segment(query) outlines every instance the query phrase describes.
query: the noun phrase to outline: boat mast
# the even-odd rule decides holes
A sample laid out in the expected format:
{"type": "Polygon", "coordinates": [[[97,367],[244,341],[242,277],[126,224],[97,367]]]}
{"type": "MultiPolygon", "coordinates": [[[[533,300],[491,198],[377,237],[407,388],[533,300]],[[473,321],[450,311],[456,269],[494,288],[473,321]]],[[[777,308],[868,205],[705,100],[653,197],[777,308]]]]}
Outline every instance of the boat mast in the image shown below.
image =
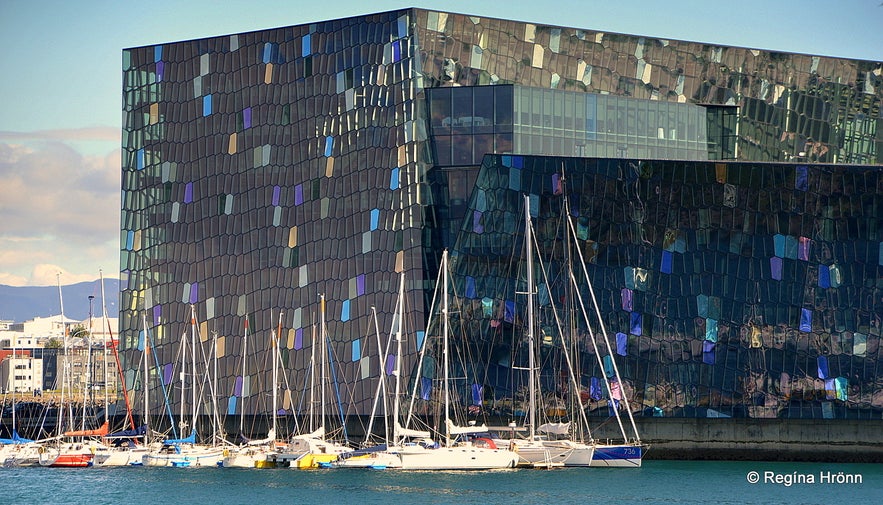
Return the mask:
{"type": "Polygon", "coordinates": [[[451,446],[449,407],[450,394],[449,387],[449,344],[448,340],[449,326],[449,299],[448,286],[449,280],[448,263],[449,259],[447,250],[445,250],[442,257],[443,279],[443,303],[442,307],[443,329],[443,355],[444,377],[444,409],[445,431],[445,447],[451,446]]]}
{"type": "Polygon", "coordinates": [[[530,211],[530,196],[525,194],[524,198],[525,228],[524,236],[526,265],[527,299],[527,329],[528,351],[529,407],[528,412],[529,418],[529,435],[532,442],[536,437],[536,375],[535,366],[534,301],[533,256],[530,211]]]}
{"type": "MultiPolygon", "coordinates": [[[[249,330],[249,316],[246,312],[245,316],[243,341],[242,346],[242,361],[241,374],[243,383],[246,379],[246,370],[248,334],[249,330]]],[[[240,401],[240,415],[239,432],[241,438],[243,436],[245,407],[244,401],[240,401]]],[[[244,399],[244,395],[241,394],[239,398],[244,399]]]]}
{"type": "Polygon", "coordinates": [[[398,303],[397,320],[397,326],[395,335],[396,345],[394,376],[395,381],[394,390],[394,403],[393,408],[394,424],[394,431],[393,435],[394,439],[394,443],[398,444],[398,433],[400,405],[400,385],[402,350],[402,332],[404,308],[404,298],[405,276],[403,271],[400,276],[399,298],[398,303]]]}
{"type": "Polygon", "coordinates": [[[325,298],[323,293],[320,298],[320,405],[319,420],[324,433],[325,426],[326,404],[326,386],[327,382],[326,373],[326,363],[327,359],[326,354],[327,350],[326,335],[325,308],[325,298]]]}
{"type": "Polygon", "coordinates": [[[279,351],[279,341],[281,333],[281,328],[284,312],[280,310],[277,329],[274,335],[272,335],[273,339],[272,345],[273,349],[273,395],[272,404],[273,408],[272,417],[272,438],[276,438],[278,407],[278,362],[280,358],[279,351]]]}

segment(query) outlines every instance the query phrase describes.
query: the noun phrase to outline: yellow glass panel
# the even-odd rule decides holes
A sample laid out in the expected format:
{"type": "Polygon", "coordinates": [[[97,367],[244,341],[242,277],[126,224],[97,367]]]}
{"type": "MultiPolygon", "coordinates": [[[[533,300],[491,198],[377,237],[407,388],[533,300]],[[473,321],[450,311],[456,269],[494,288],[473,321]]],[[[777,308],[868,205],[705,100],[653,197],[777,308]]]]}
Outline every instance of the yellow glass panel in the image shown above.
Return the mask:
{"type": "Polygon", "coordinates": [[[292,399],[291,391],[290,389],[286,389],[283,394],[283,403],[282,407],[287,410],[291,409],[292,402],[291,397],[292,399]]]}
{"type": "Polygon", "coordinates": [[[328,157],[326,163],[326,167],[325,176],[328,177],[332,177],[333,173],[334,163],[334,158],[332,157],[328,157]]]}
{"type": "Polygon", "coordinates": [[[290,230],[289,234],[288,243],[288,247],[295,247],[297,244],[297,226],[293,226],[290,230]]]}
{"type": "Polygon", "coordinates": [[[159,122],[159,103],[154,103],[150,105],[149,114],[149,124],[155,124],[159,122]]]}
{"type": "Polygon", "coordinates": [[[235,132],[230,135],[228,145],[228,154],[235,154],[237,151],[237,132],[236,134],[235,132]]]}
{"type": "Polygon", "coordinates": [[[290,349],[294,348],[296,333],[294,329],[290,328],[287,332],[287,343],[285,347],[289,348],[290,349]]]}
{"type": "Polygon", "coordinates": [[[222,336],[219,336],[217,340],[216,350],[216,354],[218,358],[225,356],[225,341],[226,337],[222,336]]]}
{"type": "Polygon", "coordinates": [[[265,69],[265,73],[264,80],[265,84],[271,84],[272,82],[273,68],[273,64],[272,63],[268,63],[265,69]]]}
{"type": "Polygon", "coordinates": [[[141,248],[141,244],[142,230],[136,230],[134,234],[133,241],[133,250],[140,250],[141,248]]]}
{"type": "Polygon", "coordinates": [[[199,337],[201,342],[206,342],[208,339],[208,334],[207,323],[208,322],[204,321],[199,324],[199,337]]]}
{"type": "Polygon", "coordinates": [[[716,163],[715,166],[716,181],[719,183],[723,183],[726,182],[727,172],[727,165],[723,163],[716,163]]]}
{"type": "Polygon", "coordinates": [[[400,273],[404,271],[404,251],[399,251],[396,253],[395,268],[395,272],[400,273]]]}

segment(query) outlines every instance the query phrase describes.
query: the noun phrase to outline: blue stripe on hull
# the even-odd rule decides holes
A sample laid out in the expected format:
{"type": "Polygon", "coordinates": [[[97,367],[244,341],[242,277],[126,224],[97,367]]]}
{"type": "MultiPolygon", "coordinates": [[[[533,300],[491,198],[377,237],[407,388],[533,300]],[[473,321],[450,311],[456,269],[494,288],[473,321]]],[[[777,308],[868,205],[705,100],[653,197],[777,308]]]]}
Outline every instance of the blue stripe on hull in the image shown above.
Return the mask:
{"type": "Polygon", "coordinates": [[[642,447],[631,445],[618,445],[616,446],[596,446],[593,456],[591,466],[641,467],[642,455],[642,447]]]}

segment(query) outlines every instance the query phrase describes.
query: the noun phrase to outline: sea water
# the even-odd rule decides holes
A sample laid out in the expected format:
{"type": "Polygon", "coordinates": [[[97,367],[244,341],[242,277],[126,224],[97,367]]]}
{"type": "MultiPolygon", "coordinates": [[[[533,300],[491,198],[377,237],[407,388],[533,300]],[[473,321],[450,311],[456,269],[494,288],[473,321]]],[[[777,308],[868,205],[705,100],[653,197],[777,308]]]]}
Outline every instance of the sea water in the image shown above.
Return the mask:
{"type": "Polygon", "coordinates": [[[838,505],[879,502],[883,494],[883,465],[818,463],[710,462],[646,460],[642,468],[558,468],[549,470],[527,469],[478,472],[422,472],[391,470],[341,469],[296,470],[290,469],[158,468],[151,467],[62,469],[50,468],[0,468],[0,504],[250,504],[386,505],[455,504],[643,504],[754,504],[787,503],[838,505]]]}

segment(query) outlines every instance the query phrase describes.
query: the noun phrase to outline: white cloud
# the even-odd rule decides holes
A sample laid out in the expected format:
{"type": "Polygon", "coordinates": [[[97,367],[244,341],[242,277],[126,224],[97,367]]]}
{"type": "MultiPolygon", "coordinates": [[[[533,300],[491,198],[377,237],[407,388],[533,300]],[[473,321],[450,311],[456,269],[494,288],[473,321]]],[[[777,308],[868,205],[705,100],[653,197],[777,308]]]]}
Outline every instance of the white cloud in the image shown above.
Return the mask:
{"type": "Polygon", "coordinates": [[[112,135],[110,128],[90,128],[82,130],[49,131],[26,134],[0,132],[0,186],[4,194],[0,202],[0,283],[11,285],[48,285],[56,283],[56,272],[64,272],[62,284],[98,279],[100,268],[106,277],[117,277],[119,252],[120,161],[118,135],[112,135]],[[89,141],[89,146],[79,145],[83,141],[89,141]]]}

